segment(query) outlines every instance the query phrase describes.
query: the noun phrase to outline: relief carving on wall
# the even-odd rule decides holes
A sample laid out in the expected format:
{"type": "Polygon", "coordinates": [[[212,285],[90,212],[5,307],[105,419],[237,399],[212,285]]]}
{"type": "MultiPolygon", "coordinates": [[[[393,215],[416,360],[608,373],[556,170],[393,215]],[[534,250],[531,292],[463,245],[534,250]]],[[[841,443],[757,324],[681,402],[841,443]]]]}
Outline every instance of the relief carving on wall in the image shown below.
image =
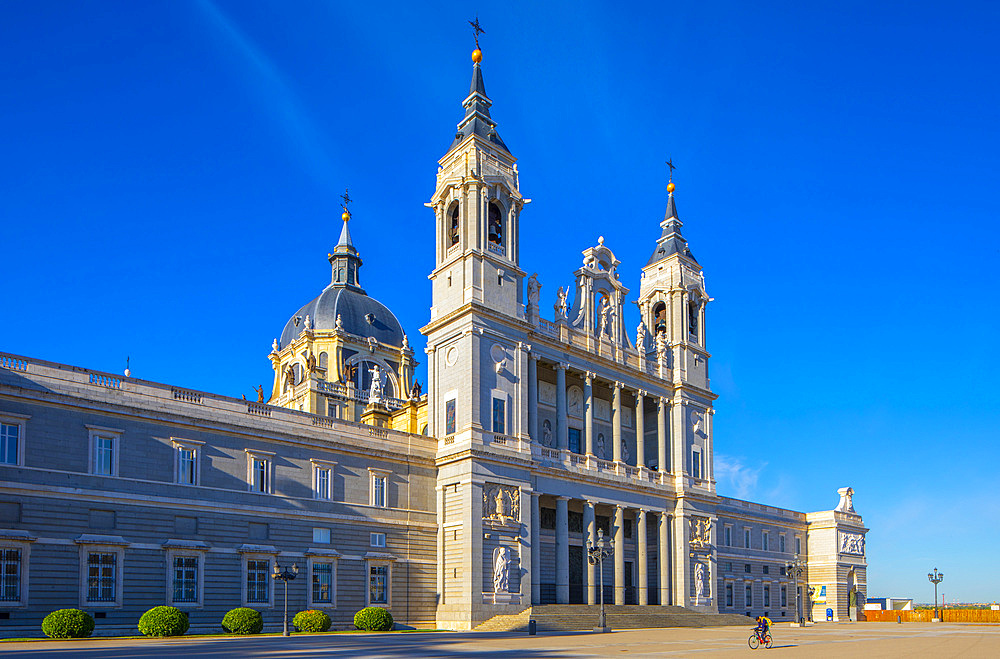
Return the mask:
{"type": "Polygon", "coordinates": [[[520,521],[520,491],[517,487],[486,483],[483,488],[483,519],[503,523],[520,521]]]}
{"type": "Polygon", "coordinates": [[[706,518],[696,518],[692,518],[690,529],[690,546],[701,548],[711,546],[711,537],[712,523],[710,519],[706,518]]]}
{"type": "Polygon", "coordinates": [[[865,539],[863,534],[859,534],[840,532],[840,538],[839,547],[840,553],[865,556],[865,539]]]}
{"type": "Polygon", "coordinates": [[[539,402],[554,406],[556,405],[557,389],[556,385],[550,382],[540,381],[538,384],[538,396],[539,402]]]}
{"type": "Polygon", "coordinates": [[[583,416],[584,410],[583,392],[581,388],[574,385],[569,388],[567,394],[567,413],[571,416],[579,418],[583,416]]]}

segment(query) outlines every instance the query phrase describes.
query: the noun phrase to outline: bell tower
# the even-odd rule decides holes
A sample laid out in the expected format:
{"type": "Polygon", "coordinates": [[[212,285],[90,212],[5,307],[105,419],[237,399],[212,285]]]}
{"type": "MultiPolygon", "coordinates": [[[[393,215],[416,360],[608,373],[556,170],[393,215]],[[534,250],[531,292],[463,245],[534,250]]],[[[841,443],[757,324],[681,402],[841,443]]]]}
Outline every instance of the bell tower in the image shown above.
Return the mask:
{"type": "Polygon", "coordinates": [[[525,274],[519,267],[519,213],[528,200],[520,195],[516,160],[497,132],[496,123],[490,116],[491,101],[486,94],[481,66],[482,54],[478,47],[473,53],[473,71],[469,94],[463,102],[465,115],[458,125],[449,149],[439,162],[435,192],[427,206],[434,209],[436,226],[435,267],[431,275],[433,294],[431,321],[441,318],[470,303],[485,305],[495,312],[522,319],[522,281],[525,274]]]}

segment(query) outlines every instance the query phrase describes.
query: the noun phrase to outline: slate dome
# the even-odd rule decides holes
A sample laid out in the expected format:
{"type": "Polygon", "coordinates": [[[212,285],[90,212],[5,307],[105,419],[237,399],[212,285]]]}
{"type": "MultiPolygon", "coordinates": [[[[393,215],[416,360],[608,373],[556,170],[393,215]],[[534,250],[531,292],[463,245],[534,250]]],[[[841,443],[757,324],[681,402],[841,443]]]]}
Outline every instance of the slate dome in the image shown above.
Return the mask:
{"type": "Polygon", "coordinates": [[[403,340],[403,330],[395,315],[382,303],[362,292],[345,287],[331,284],[318,296],[299,309],[285,324],[280,340],[280,347],[283,348],[296,339],[303,330],[306,316],[309,315],[313,330],[332,330],[336,328],[337,315],[341,315],[342,329],[348,333],[367,338],[372,337],[385,344],[401,347],[403,340]]]}

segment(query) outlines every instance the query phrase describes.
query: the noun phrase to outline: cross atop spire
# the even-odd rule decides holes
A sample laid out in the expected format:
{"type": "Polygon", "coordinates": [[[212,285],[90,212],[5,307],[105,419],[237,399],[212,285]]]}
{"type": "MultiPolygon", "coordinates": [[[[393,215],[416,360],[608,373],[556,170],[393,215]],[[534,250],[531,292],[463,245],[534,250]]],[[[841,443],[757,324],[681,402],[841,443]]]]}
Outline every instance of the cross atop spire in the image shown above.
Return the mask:
{"type": "Polygon", "coordinates": [[[478,51],[480,48],[478,38],[479,34],[484,34],[485,32],[481,27],[478,20],[478,16],[477,14],[475,21],[469,21],[470,26],[472,26],[474,33],[476,48],[478,51]]]}
{"type": "Polygon", "coordinates": [[[672,158],[670,158],[664,163],[668,166],[669,170],[669,180],[672,181],[672,174],[674,170],[676,167],[672,162],[672,158]]]}
{"type": "Polygon", "coordinates": [[[345,193],[339,197],[343,200],[342,201],[341,206],[344,212],[349,215],[350,213],[348,206],[352,201],[352,200],[349,196],[348,190],[349,189],[345,188],[345,193]]]}

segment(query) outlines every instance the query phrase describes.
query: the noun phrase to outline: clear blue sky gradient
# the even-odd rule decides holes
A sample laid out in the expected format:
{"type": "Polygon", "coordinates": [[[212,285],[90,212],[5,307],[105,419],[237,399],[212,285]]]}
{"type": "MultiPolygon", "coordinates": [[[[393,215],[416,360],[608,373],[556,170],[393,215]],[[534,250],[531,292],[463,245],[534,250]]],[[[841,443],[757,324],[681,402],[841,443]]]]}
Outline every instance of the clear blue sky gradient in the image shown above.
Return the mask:
{"type": "MultiPolygon", "coordinates": [[[[932,598],[925,574],[936,566],[948,575],[941,589],[950,601],[1000,598],[998,464],[998,262],[998,18],[997,3],[819,3],[673,2],[623,9],[612,3],[482,3],[484,74],[500,133],[519,160],[523,193],[534,200],[521,217],[522,268],[539,274],[545,311],[600,234],[622,261],[622,278],[635,294],[665,206],[665,158],[676,160],[677,208],[714,298],[707,319],[713,389],[718,393],[715,438],[719,493],[807,511],[834,507],[838,486],[854,486],[856,506],[868,524],[869,594],[932,598]]],[[[355,201],[352,233],[364,259],[362,284],[395,311],[419,351],[430,302],[433,214],[422,206],[433,193],[436,164],[452,138],[469,85],[472,6],[467,3],[312,3],[164,0],[143,2],[6,2],[0,41],[0,116],[3,126],[0,194],[3,288],[0,350],[119,373],[129,355],[134,376],[235,396],[272,381],[268,347],[289,316],[330,282],[326,255],[340,234],[338,196],[347,185],[355,201]]]]}

